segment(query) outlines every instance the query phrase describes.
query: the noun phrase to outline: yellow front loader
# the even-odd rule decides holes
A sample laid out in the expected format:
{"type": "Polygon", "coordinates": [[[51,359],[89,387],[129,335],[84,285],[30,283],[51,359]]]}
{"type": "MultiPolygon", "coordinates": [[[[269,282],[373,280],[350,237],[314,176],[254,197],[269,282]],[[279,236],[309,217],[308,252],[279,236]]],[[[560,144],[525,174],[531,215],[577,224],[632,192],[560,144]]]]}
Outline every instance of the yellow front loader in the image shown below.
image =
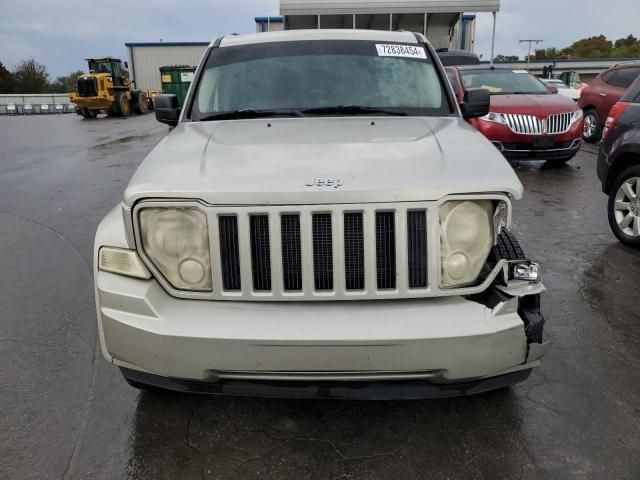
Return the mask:
{"type": "Polygon", "coordinates": [[[122,65],[121,60],[110,57],[87,59],[89,69],[89,73],[78,78],[77,85],[77,92],[69,93],[70,101],[77,106],[81,115],[86,118],[95,118],[102,110],[111,116],[128,116],[132,109],[139,114],[144,114],[153,108],[153,99],[157,93],[156,91],[147,91],[133,90],[128,71],[122,65]]]}

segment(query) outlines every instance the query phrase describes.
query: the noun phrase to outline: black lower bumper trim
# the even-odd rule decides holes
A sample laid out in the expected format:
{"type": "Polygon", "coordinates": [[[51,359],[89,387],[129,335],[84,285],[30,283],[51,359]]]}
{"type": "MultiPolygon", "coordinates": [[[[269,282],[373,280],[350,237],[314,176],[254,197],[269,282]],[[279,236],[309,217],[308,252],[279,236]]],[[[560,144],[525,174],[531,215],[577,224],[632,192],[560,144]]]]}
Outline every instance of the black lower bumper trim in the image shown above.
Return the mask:
{"type": "Polygon", "coordinates": [[[409,400],[464,396],[482,393],[512,385],[526,380],[531,373],[530,369],[484,379],[448,384],[437,384],[422,380],[400,381],[352,382],[327,381],[309,382],[222,380],[213,382],[179,379],[160,376],[121,367],[121,372],[130,383],[145,387],[189,393],[240,396],[249,396],[291,398],[311,398],[373,400],[409,400]]]}

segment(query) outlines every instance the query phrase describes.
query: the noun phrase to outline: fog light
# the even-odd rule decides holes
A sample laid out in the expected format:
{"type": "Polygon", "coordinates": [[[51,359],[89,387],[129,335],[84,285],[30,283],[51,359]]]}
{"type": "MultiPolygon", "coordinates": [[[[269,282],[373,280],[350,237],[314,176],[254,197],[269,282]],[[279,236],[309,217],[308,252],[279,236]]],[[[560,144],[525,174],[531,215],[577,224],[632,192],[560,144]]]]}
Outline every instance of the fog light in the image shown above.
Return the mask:
{"type": "Polygon", "coordinates": [[[532,282],[537,282],[541,281],[542,277],[541,267],[538,263],[526,261],[527,262],[518,262],[513,264],[512,275],[512,279],[525,281],[532,282]]]}

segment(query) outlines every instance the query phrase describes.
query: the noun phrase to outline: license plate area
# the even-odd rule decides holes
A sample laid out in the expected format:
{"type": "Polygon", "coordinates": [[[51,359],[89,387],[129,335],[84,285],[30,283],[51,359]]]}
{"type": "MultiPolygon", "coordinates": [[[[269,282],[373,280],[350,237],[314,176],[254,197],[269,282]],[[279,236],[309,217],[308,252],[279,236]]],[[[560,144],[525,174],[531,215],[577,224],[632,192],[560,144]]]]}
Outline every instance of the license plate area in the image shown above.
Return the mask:
{"type": "Polygon", "coordinates": [[[552,148],[554,145],[554,137],[552,136],[539,136],[534,138],[532,146],[537,149],[541,149],[552,148]]]}

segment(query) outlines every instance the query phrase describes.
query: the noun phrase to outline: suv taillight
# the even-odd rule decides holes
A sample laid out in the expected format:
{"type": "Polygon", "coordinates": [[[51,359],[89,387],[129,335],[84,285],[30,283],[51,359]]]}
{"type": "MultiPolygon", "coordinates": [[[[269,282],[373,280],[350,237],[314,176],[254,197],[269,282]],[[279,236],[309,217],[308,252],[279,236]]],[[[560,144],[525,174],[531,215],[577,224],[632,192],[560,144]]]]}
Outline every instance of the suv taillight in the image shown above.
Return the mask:
{"type": "Polygon", "coordinates": [[[622,114],[629,104],[628,102],[617,102],[612,108],[606,120],[604,129],[603,134],[603,139],[606,139],[613,129],[618,118],[622,114]]]}

